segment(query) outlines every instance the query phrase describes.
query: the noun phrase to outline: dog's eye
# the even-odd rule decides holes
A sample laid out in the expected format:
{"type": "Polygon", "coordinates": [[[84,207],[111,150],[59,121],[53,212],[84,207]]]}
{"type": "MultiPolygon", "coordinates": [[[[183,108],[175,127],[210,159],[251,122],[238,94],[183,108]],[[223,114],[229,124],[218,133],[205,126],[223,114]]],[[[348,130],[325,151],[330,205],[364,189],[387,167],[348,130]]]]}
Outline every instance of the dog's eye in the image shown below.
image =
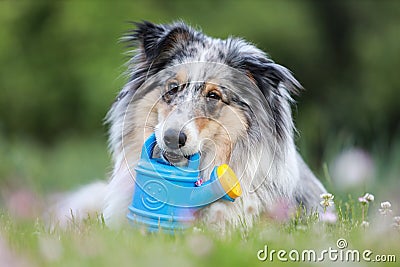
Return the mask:
{"type": "Polygon", "coordinates": [[[175,82],[172,82],[168,84],[168,89],[167,93],[168,95],[172,95],[176,94],[179,88],[179,84],[175,82]]]}
{"type": "Polygon", "coordinates": [[[217,93],[213,91],[209,92],[208,92],[206,96],[206,97],[211,99],[220,100],[221,98],[221,96],[217,93]]]}

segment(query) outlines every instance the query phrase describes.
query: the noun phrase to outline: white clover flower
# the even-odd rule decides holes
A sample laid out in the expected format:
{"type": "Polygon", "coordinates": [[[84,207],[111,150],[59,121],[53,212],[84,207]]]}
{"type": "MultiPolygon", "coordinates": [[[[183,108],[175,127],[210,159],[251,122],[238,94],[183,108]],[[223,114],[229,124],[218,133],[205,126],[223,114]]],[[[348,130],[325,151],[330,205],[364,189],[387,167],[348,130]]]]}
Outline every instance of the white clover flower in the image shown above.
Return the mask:
{"type": "Polygon", "coordinates": [[[370,194],[371,193],[366,193],[364,196],[365,199],[369,202],[373,202],[374,200],[374,195],[370,194]]]}
{"type": "Polygon", "coordinates": [[[363,204],[366,204],[370,202],[374,201],[374,195],[370,194],[371,193],[367,193],[363,196],[358,198],[358,201],[363,204]]]}
{"type": "Polygon", "coordinates": [[[322,200],[320,203],[321,206],[325,207],[329,207],[334,205],[334,202],[331,200],[322,200]]]}
{"type": "Polygon", "coordinates": [[[387,201],[381,203],[381,209],[379,209],[380,214],[385,216],[391,214],[392,212],[391,207],[391,203],[387,201]]]}
{"type": "Polygon", "coordinates": [[[330,193],[322,193],[321,195],[320,193],[320,198],[323,199],[329,199],[333,200],[334,199],[334,195],[330,193]]]}
{"type": "Polygon", "coordinates": [[[359,196],[358,201],[363,204],[367,204],[368,202],[368,200],[364,197],[360,197],[359,196]]]}
{"type": "Polygon", "coordinates": [[[334,205],[333,198],[334,200],[334,195],[329,193],[324,193],[320,195],[320,198],[323,200],[319,204],[325,208],[329,207],[334,205]]]}
{"type": "Polygon", "coordinates": [[[393,218],[393,222],[392,227],[395,229],[400,230],[400,216],[396,216],[394,217],[393,218]]]}
{"type": "Polygon", "coordinates": [[[369,226],[369,222],[365,221],[361,221],[363,222],[359,225],[364,228],[368,228],[369,226]]]}

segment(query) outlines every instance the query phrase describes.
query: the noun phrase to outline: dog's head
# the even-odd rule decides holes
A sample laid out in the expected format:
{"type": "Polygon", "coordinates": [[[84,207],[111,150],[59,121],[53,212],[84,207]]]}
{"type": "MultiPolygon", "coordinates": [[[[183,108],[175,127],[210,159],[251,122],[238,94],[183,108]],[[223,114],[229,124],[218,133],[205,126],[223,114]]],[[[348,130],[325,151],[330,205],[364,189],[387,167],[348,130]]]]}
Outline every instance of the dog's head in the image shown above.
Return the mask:
{"type": "MultiPolygon", "coordinates": [[[[127,141],[140,134],[139,124],[150,131],[155,131],[158,143],[164,154],[171,161],[179,161],[184,157],[199,152],[213,154],[213,160],[219,163],[228,162],[235,147],[244,142],[250,142],[242,146],[256,146],[258,141],[265,135],[270,139],[266,142],[283,142],[292,137],[293,126],[289,107],[290,93],[296,93],[301,86],[286,68],[273,62],[266,54],[252,45],[238,38],[229,38],[225,40],[210,38],[182,23],[167,25],[156,25],[148,22],[136,23],[136,29],[123,38],[130,44],[136,48],[136,54],[129,63],[130,80],[118,97],[109,116],[111,124],[125,127],[123,135],[119,130],[115,129],[127,141]],[[124,113],[124,123],[117,120],[117,113],[124,113]]],[[[111,144],[113,149],[119,134],[113,133],[113,125],[111,131],[111,144]]]]}

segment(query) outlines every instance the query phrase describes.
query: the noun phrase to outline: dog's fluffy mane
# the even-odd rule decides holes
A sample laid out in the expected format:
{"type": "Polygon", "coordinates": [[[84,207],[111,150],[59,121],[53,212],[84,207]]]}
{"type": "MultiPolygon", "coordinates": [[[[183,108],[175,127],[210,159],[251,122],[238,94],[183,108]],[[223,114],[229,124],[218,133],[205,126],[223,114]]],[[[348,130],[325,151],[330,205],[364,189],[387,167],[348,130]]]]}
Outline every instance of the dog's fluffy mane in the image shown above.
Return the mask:
{"type": "Polygon", "coordinates": [[[244,113],[247,119],[247,138],[239,138],[230,150],[230,165],[242,177],[241,182],[243,194],[235,203],[217,202],[200,211],[199,218],[207,225],[212,225],[221,229],[226,229],[226,225],[250,227],[256,217],[263,213],[271,213],[277,204],[284,203],[291,207],[301,204],[308,210],[318,207],[320,193],[326,191],[306,165],[297,151],[294,142],[294,126],[291,113],[292,95],[297,93],[303,88],[288,69],[272,61],[267,54],[242,39],[230,37],[224,40],[209,37],[181,22],[165,25],[157,25],[146,21],[135,24],[136,28],[121,39],[134,49],[132,56],[128,63],[128,72],[129,80],[117,97],[106,119],[110,126],[109,145],[114,165],[111,179],[104,189],[105,195],[103,211],[106,223],[112,226],[117,225],[126,220],[127,208],[131,200],[134,185],[129,168],[137,162],[144,139],[153,129],[143,124],[145,112],[136,108],[152,104],[144,101],[155,101],[148,95],[152,93],[145,89],[139,90],[148,80],[161,71],[172,65],[199,62],[225,65],[246,77],[254,86],[244,94],[238,95],[242,102],[244,113]]]}

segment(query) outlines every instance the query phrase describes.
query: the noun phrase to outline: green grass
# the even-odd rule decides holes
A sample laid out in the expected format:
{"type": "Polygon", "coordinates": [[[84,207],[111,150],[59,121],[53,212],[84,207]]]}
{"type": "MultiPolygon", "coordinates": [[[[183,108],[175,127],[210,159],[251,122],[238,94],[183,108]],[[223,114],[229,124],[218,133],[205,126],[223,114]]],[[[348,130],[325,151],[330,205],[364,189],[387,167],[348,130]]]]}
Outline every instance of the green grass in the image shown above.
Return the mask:
{"type": "MultiPolygon", "coordinates": [[[[359,226],[359,221],[346,218],[342,218],[334,225],[321,222],[313,218],[296,218],[286,224],[279,224],[268,221],[258,222],[254,228],[246,233],[235,229],[229,236],[222,237],[211,230],[195,231],[191,229],[184,233],[173,236],[166,234],[145,234],[135,229],[128,228],[117,231],[108,229],[96,220],[89,220],[81,224],[75,224],[66,230],[47,231],[41,222],[15,221],[3,214],[0,220],[0,229],[1,237],[11,251],[21,260],[28,261],[31,266],[252,266],[270,264],[276,266],[288,264],[287,262],[281,262],[275,257],[272,262],[268,259],[264,262],[257,260],[257,252],[267,245],[269,250],[284,250],[288,252],[294,249],[300,252],[304,250],[314,249],[318,255],[324,249],[337,249],[336,241],[340,238],[344,238],[348,243],[347,249],[356,249],[362,252],[367,249],[371,250],[374,256],[378,254],[393,255],[399,260],[399,242],[400,232],[386,225],[383,229],[375,226],[365,229],[359,226]]],[[[327,257],[324,262],[317,263],[329,266],[333,263],[327,257]]],[[[310,262],[296,262],[301,266],[309,266],[310,262]]],[[[377,262],[373,266],[380,266],[377,262]]]]}
{"type": "MultiPolygon", "coordinates": [[[[397,263],[384,263],[391,266],[397,266],[400,259],[400,230],[392,228],[392,217],[399,214],[398,196],[393,192],[399,192],[398,181],[399,143],[386,153],[376,154],[380,157],[376,184],[367,188],[369,192],[375,194],[375,201],[371,203],[365,218],[371,225],[367,228],[362,227],[362,205],[356,200],[365,189],[364,187],[349,194],[331,191],[335,196],[336,212],[339,220],[333,224],[320,221],[317,216],[296,216],[287,223],[278,223],[262,217],[248,233],[235,228],[229,235],[223,236],[200,225],[183,233],[172,236],[167,234],[143,234],[139,229],[125,228],[118,231],[108,229],[96,218],[89,219],[82,223],[73,223],[67,230],[56,229],[52,231],[48,230],[43,221],[34,217],[15,217],[15,212],[9,209],[7,197],[18,188],[24,188],[43,196],[50,192],[68,190],[97,178],[104,178],[110,169],[109,156],[106,150],[105,138],[101,136],[83,138],[68,137],[54,146],[47,147],[24,140],[15,140],[9,143],[0,138],[0,153],[7,156],[0,163],[0,182],[2,198],[0,205],[0,266],[185,266],[284,266],[292,262],[280,262],[275,254],[273,263],[268,259],[264,262],[257,260],[257,252],[267,245],[269,250],[284,250],[288,252],[294,249],[298,251],[313,249],[318,253],[324,249],[337,249],[336,243],[339,238],[345,238],[348,244],[347,249],[372,250],[374,256],[378,254],[391,254],[396,256],[397,263]],[[391,200],[393,211],[392,215],[384,217],[379,215],[380,201],[391,200]]],[[[329,266],[335,265],[326,255],[326,260],[315,264],[329,266]]],[[[322,180],[326,180],[329,168],[321,167],[322,180]]],[[[296,262],[300,266],[310,266],[310,262],[296,262]]],[[[370,264],[374,266],[380,266],[384,264],[375,262],[370,264]]],[[[363,266],[368,263],[361,261],[358,265],[363,266]]]]}

